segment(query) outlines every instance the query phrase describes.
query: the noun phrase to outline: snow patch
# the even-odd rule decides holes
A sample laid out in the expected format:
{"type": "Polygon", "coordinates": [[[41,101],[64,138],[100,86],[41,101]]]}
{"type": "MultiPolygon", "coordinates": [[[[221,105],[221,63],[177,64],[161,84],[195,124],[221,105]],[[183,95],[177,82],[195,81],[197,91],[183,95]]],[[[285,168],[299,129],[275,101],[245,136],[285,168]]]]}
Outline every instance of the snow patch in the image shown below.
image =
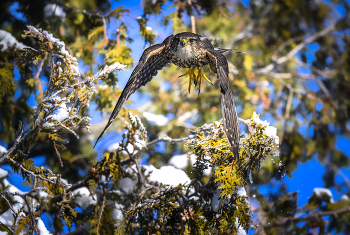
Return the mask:
{"type": "Polygon", "coordinates": [[[340,201],[350,201],[349,197],[348,196],[344,194],[343,196],[342,194],[342,198],[341,196],[340,201]]]}
{"type": "Polygon", "coordinates": [[[3,178],[7,176],[8,175],[8,171],[4,170],[0,168],[0,178],[3,178]]]}
{"type": "Polygon", "coordinates": [[[42,218],[37,218],[37,227],[40,233],[38,234],[43,235],[51,235],[53,234],[49,232],[45,226],[42,220],[40,219],[42,218]]]}
{"type": "Polygon", "coordinates": [[[130,194],[132,193],[134,188],[137,183],[137,180],[134,180],[130,178],[124,178],[119,181],[119,185],[122,191],[126,193],[126,194],[130,194]]]}
{"type": "Polygon", "coordinates": [[[121,209],[125,208],[124,207],[124,205],[116,203],[115,202],[115,207],[112,212],[112,216],[113,220],[119,221],[123,220],[123,213],[121,209]]]}
{"type": "Polygon", "coordinates": [[[242,196],[248,197],[247,196],[247,195],[246,191],[244,187],[238,187],[237,195],[241,197],[242,196]]]}
{"type": "Polygon", "coordinates": [[[279,137],[277,135],[277,128],[273,126],[267,126],[265,129],[265,134],[270,137],[271,137],[275,140],[275,144],[279,144],[279,137]]]}
{"type": "MultiPolygon", "coordinates": [[[[196,161],[197,157],[196,155],[192,154],[189,157],[188,154],[183,154],[181,155],[175,155],[170,159],[168,163],[173,166],[179,169],[185,170],[188,166],[189,163],[193,166],[196,161]]],[[[211,174],[211,167],[206,168],[203,173],[208,176],[211,174]]]]}
{"type": "Polygon", "coordinates": [[[0,156],[2,156],[8,152],[8,150],[4,147],[0,145],[0,156]]]}
{"type": "Polygon", "coordinates": [[[265,129],[264,131],[267,136],[274,139],[276,145],[280,144],[279,143],[279,137],[277,135],[277,128],[273,126],[270,126],[270,123],[265,120],[265,121],[260,120],[259,116],[254,110],[251,120],[252,120],[257,124],[259,124],[266,128],[265,129]]]}
{"type": "Polygon", "coordinates": [[[90,197],[90,193],[87,187],[83,187],[78,189],[77,189],[72,192],[73,196],[75,196],[75,197],[74,201],[83,209],[85,209],[92,205],[96,204],[96,199],[95,201],[91,195],[90,197]]]}
{"type": "MultiPolygon", "coordinates": [[[[23,194],[23,192],[13,185],[9,183],[10,182],[6,179],[5,179],[1,182],[4,184],[0,184],[0,188],[1,190],[3,185],[4,188],[8,188],[7,189],[3,191],[5,192],[9,192],[13,193],[18,192],[19,194],[23,194]]],[[[11,199],[15,201],[23,204],[24,202],[23,198],[19,196],[9,196],[11,199]]]]}
{"type": "MultiPolygon", "coordinates": [[[[0,223],[1,223],[7,226],[12,226],[14,223],[14,218],[13,213],[11,209],[8,209],[7,211],[0,215],[0,223]]],[[[17,203],[11,206],[13,207],[13,208],[16,212],[22,208],[22,203],[17,203]]],[[[23,230],[19,234],[21,235],[26,234],[29,232],[29,228],[27,228],[23,230]]],[[[17,221],[22,217],[20,216],[25,216],[24,212],[20,212],[18,215],[17,221]]],[[[6,232],[0,232],[0,235],[8,235],[8,233],[6,232]]],[[[16,226],[15,228],[11,228],[14,230],[18,229],[17,228],[16,226]]]]}
{"type": "Polygon", "coordinates": [[[16,49],[24,49],[22,48],[27,47],[22,43],[17,41],[17,39],[10,33],[4,30],[0,30],[0,44],[4,45],[2,46],[4,47],[0,50],[3,52],[9,48],[9,47],[13,47],[16,43],[16,49]]]}
{"type": "MultiPolygon", "coordinates": [[[[13,224],[14,220],[13,213],[11,209],[8,209],[7,211],[3,213],[0,217],[0,222],[8,226],[11,226],[13,224]]],[[[17,203],[12,206],[13,208],[16,212],[20,209],[22,208],[22,207],[21,203],[17,203]]],[[[24,214],[23,211],[22,213],[24,214]]]]}
{"type": "Polygon", "coordinates": [[[160,126],[165,126],[169,121],[169,119],[163,115],[159,115],[147,112],[144,112],[143,115],[150,123],[160,126]]]}
{"type": "Polygon", "coordinates": [[[330,198],[330,202],[332,203],[334,202],[332,193],[331,193],[330,189],[324,188],[314,188],[313,193],[318,197],[322,197],[326,196],[330,198]]]}
{"type": "Polygon", "coordinates": [[[62,22],[66,16],[66,13],[64,12],[62,7],[57,5],[58,4],[47,4],[44,8],[44,16],[45,18],[56,17],[61,18],[62,22]]]}
{"type": "Polygon", "coordinates": [[[108,152],[113,152],[118,149],[119,149],[119,143],[113,143],[115,144],[111,144],[107,149],[108,152]]]}
{"type": "Polygon", "coordinates": [[[62,102],[59,106],[60,107],[56,110],[56,114],[49,115],[46,119],[46,121],[43,125],[43,127],[47,127],[48,128],[53,126],[55,124],[47,122],[48,121],[53,121],[55,120],[59,122],[63,122],[65,120],[69,117],[69,110],[67,108],[66,103],[62,102]]]}
{"type": "Polygon", "coordinates": [[[237,233],[235,234],[240,235],[247,235],[246,231],[240,226],[239,225],[238,219],[236,216],[235,226],[237,229],[237,233]]]}
{"type": "Polygon", "coordinates": [[[152,164],[151,166],[143,166],[146,170],[145,174],[151,173],[150,174],[149,181],[157,182],[168,185],[173,186],[177,186],[180,184],[185,184],[186,182],[190,182],[190,179],[184,171],[176,168],[172,166],[163,166],[159,169],[155,168],[152,164]]]}

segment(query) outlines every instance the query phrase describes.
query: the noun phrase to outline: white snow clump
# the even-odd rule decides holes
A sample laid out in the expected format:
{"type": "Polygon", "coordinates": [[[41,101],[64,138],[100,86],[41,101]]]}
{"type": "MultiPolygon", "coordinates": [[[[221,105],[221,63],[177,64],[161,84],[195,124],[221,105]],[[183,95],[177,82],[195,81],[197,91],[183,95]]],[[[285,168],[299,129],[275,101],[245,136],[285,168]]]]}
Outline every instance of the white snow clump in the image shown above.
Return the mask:
{"type": "MultiPolygon", "coordinates": [[[[181,155],[175,155],[172,157],[170,159],[168,163],[173,166],[179,169],[185,170],[188,166],[189,162],[192,166],[195,164],[197,157],[196,155],[192,154],[189,157],[188,154],[183,154],[181,155]]],[[[208,176],[211,174],[211,167],[206,168],[203,173],[208,176]]]]}
{"type": "Polygon", "coordinates": [[[147,112],[144,112],[143,115],[149,122],[158,126],[165,126],[169,121],[169,120],[166,116],[162,115],[159,115],[147,112]]]}
{"type": "Polygon", "coordinates": [[[0,30],[0,44],[4,45],[2,46],[4,47],[0,50],[3,52],[9,48],[7,47],[13,47],[15,43],[16,45],[16,49],[24,49],[22,48],[27,47],[22,43],[17,41],[17,39],[10,33],[4,30],[0,30]]]}
{"type": "Polygon", "coordinates": [[[146,175],[152,171],[151,175],[150,173],[149,181],[159,182],[160,183],[172,186],[177,186],[180,184],[190,183],[190,179],[184,171],[176,168],[172,166],[163,166],[159,169],[156,168],[152,165],[149,166],[143,166],[146,170],[145,175],[146,175]]]}
{"type": "Polygon", "coordinates": [[[83,209],[85,209],[92,205],[96,204],[96,199],[95,201],[91,195],[90,197],[90,193],[87,187],[84,187],[77,189],[73,191],[73,194],[75,197],[74,201],[83,209]]]}
{"type": "Polygon", "coordinates": [[[324,188],[314,188],[313,193],[318,197],[322,197],[326,196],[330,198],[330,202],[332,203],[334,202],[332,193],[331,193],[330,189],[324,188]]]}
{"type": "Polygon", "coordinates": [[[40,219],[42,218],[36,218],[38,222],[37,223],[37,227],[40,233],[40,235],[51,235],[53,234],[49,232],[45,226],[42,220],[40,219]]]}
{"type": "Polygon", "coordinates": [[[44,16],[45,18],[56,17],[61,18],[62,22],[65,19],[66,15],[66,14],[63,10],[61,6],[59,6],[56,4],[47,4],[44,8],[44,16]]]}
{"type": "Polygon", "coordinates": [[[43,125],[43,127],[52,127],[54,124],[47,122],[48,121],[53,121],[55,120],[59,122],[63,122],[65,120],[69,117],[69,111],[66,105],[66,103],[62,102],[59,106],[59,107],[56,114],[49,115],[46,119],[46,122],[43,125]]]}
{"type": "Polygon", "coordinates": [[[279,142],[279,137],[277,135],[277,128],[273,126],[270,126],[270,123],[265,120],[265,121],[260,120],[259,116],[254,110],[253,114],[252,119],[255,123],[260,124],[264,127],[265,127],[265,134],[270,137],[274,139],[276,145],[277,144],[278,146],[279,142]]]}

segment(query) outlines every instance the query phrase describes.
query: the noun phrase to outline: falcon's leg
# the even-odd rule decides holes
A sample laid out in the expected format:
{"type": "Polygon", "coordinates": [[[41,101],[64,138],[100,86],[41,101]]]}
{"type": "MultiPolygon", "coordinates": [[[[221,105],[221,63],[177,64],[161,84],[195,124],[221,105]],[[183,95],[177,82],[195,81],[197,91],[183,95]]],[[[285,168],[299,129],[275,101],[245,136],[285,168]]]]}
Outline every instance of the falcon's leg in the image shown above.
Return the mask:
{"type": "Polygon", "coordinates": [[[189,87],[188,89],[190,94],[190,91],[192,83],[192,78],[195,84],[197,83],[197,77],[194,72],[194,69],[189,69],[189,71],[188,72],[184,74],[179,76],[178,78],[189,75],[190,79],[189,80],[189,87]]]}
{"type": "Polygon", "coordinates": [[[213,85],[212,83],[206,76],[202,71],[202,68],[200,67],[198,68],[196,69],[198,69],[197,82],[199,82],[199,90],[198,95],[199,95],[201,88],[202,78],[206,79],[210,84],[211,82],[211,85],[213,85]]]}
{"type": "Polygon", "coordinates": [[[198,69],[198,73],[197,77],[200,77],[200,79],[205,78],[212,86],[213,84],[206,76],[202,71],[202,67],[198,67],[200,68],[196,68],[198,69]]]}

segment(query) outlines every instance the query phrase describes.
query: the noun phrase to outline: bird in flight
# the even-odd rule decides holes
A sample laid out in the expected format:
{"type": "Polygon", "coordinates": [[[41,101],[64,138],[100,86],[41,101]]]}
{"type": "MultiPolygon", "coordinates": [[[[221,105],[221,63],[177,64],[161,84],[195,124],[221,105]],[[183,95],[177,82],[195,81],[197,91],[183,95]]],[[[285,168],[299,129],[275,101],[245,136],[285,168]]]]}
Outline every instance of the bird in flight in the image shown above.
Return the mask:
{"type": "Polygon", "coordinates": [[[167,37],[161,44],[157,44],[145,49],[136,67],[133,71],[112,113],[106,126],[97,139],[94,148],[106,130],[110,127],[117,117],[124,103],[129,99],[130,95],[134,93],[143,86],[150,82],[157,72],[169,64],[172,63],[182,68],[189,68],[188,72],[179,77],[189,75],[189,93],[192,83],[192,79],[195,85],[199,85],[199,92],[203,78],[211,83],[211,81],[206,77],[202,71],[202,67],[209,65],[211,71],[215,73],[220,83],[222,111],[224,127],[224,131],[232,149],[234,160],[239,163],[239,123],[232,92],[229,83],[228,75],[229,71],[227,61],[223,53],[228,52],[241,53],[235,49],[224,49],[214,47],[207,38],[197,34],[186,32],[167,37]],[[197,75],[194,73],[197,68],[197,75]]]}

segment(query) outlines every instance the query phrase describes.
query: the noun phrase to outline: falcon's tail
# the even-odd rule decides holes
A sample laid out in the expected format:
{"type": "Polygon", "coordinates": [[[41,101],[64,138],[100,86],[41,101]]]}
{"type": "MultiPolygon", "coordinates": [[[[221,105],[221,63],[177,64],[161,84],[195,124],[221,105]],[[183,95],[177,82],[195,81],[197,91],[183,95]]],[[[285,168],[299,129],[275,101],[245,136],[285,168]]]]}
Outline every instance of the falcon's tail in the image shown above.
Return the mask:
{"type": "Polygon", "coordinates": [[[218,67],[218,77],[220,77],[221,97],[222,111],[224,127],[224,131],[229,142],[231,146],[233,155],[233,159],[240,165],[239,152],[239,143],[240,139],[239,132],[240,134],[239,127],[239,123],[232,91],[228,82],[228,78],[224,79],[227,74],[222,67],[218,67]]]}

